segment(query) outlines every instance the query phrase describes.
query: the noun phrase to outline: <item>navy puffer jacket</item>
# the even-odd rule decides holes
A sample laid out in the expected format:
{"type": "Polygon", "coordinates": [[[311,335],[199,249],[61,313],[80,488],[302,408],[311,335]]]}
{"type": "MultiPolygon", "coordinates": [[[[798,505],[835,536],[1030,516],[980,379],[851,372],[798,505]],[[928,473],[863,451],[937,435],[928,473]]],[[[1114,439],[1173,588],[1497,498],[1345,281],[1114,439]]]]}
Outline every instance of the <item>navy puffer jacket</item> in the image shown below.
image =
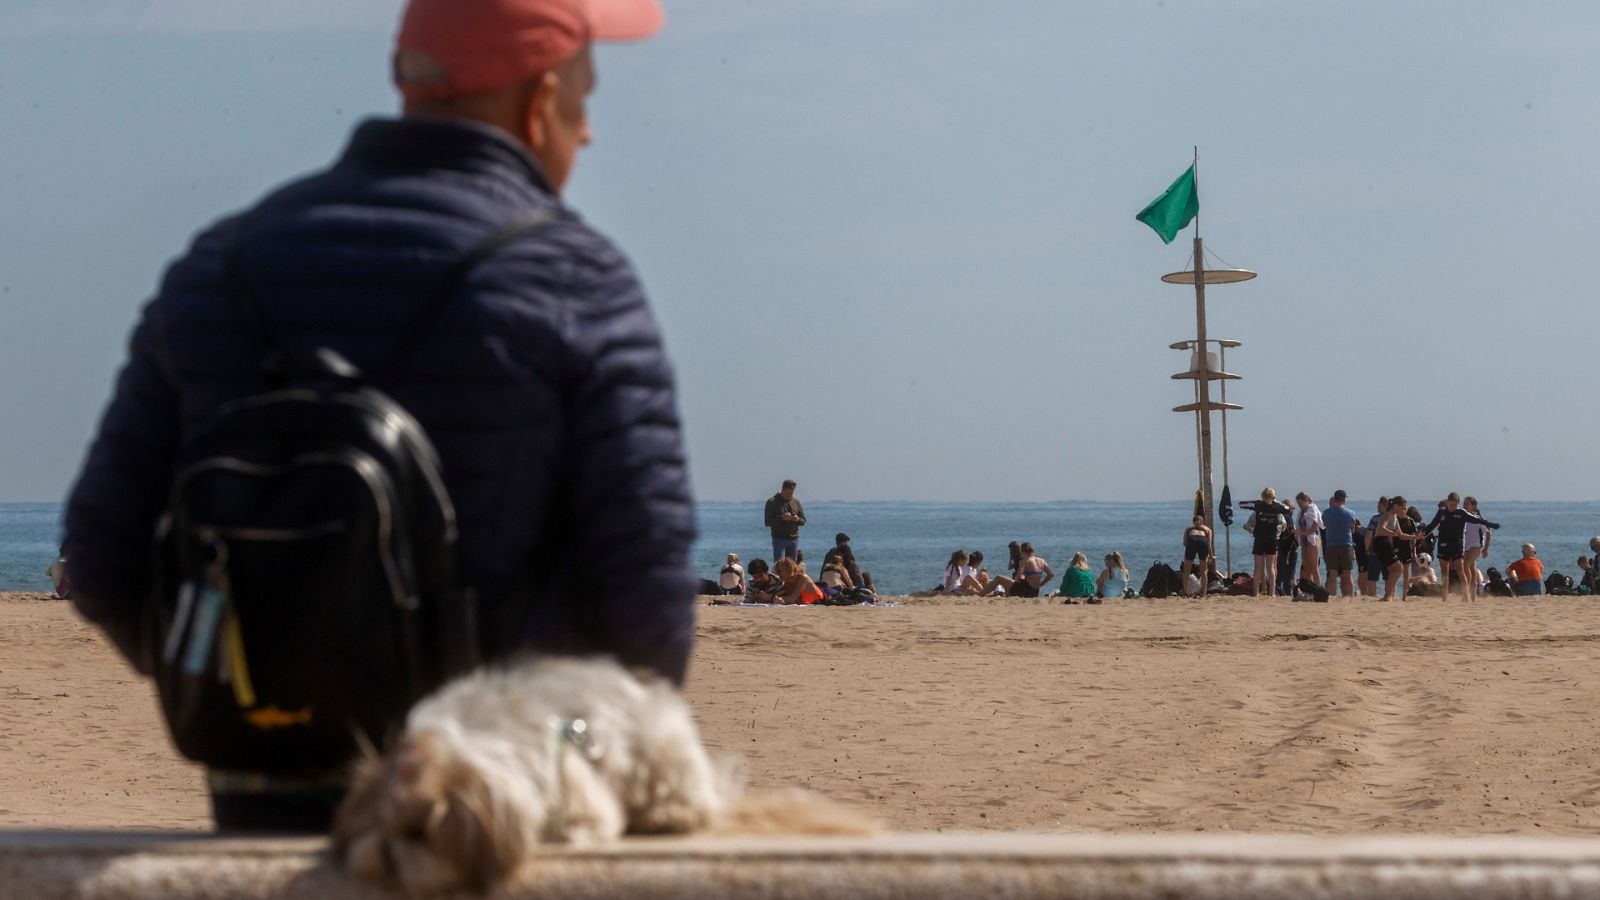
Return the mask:
{"type": "MultiPolygon", "coordinates": [[[[608,653],[682,681],[693,634],[693,576],[686,563],[694,525],[672,375],[653,316],[629,263],[611,243],[563,208],[529,154],[495,129],[463,123],[409,119],[363,123],[334,167],[276,191],[249,213],[243,266],[282,344],[336,348],[358,366],[371,365],[387,350],[408,308],[448,267],[482,239],[546,207],[560,210],[559,222],[519,238],[479,267],[400,376],[382,386],[420,420],[437,447],[459,519],[461,573],[482,602],[488,653],[502,658],[521,649],[608,653]]],[[[165,505],[174,461],[182,442],[226,400],[261,388],[256,361],[222,291],[221,230],[214,226],[172,265],[132,335],[130,355],[66,511],[66,542],[76,603],[140,669],[149,669],[140,625],[150,585],[151,534],[165,505]]]]}

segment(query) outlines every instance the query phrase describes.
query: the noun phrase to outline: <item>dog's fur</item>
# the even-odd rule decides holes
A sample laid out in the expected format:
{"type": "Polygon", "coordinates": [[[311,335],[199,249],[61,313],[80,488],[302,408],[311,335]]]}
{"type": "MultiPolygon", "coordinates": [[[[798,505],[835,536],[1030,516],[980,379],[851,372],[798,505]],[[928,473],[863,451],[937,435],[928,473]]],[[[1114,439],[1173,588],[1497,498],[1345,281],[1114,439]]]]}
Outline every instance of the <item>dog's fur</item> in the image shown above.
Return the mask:
{"type": "Polygon", "coordinates": [[[873,829],[864,819],[802,791],[743,798],[731,775],[715,768],[701,743],[688,708],[670,684],[654,678],[639,679],[608,660],[550,658],[476,672],[447,685],[411,710],[403,737],[389,754],[358,763],[348,796],[335,817],[334,850],[345,867],[359,877],[419,894],[466,888],[482,891],[510,878],[540,843],[595,844],[624,835],[696,832],[861,834],[873,829]],[[587,745],[572,740],[566,728],[577,719],[585,722],[587,745]]]}

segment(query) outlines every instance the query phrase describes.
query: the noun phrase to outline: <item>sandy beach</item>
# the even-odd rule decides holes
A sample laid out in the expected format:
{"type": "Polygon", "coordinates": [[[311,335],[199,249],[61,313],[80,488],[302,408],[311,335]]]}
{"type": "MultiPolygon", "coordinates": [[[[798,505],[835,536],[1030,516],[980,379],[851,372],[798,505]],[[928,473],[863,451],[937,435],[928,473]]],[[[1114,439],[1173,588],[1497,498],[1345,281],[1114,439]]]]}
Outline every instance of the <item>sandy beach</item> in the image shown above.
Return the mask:
{"type": "MultiPolygon", "coordinates": [[[[719,754],[742,758],[753,786],[800,784],[867,809],[902,830],[1399,832],[1591,835],[1598,832],[1600,698],[1593,662],[1600,633],[1600,602],[1583,598],[1306,604],[1249,599],[1136,601],[1069,607],[1039,601],[901,600],[892,608],[703,608],[689,692],[708,743],[719,754]]],[[[0,735],[0,827],[205,828],[207,811],[199,773],[171,751],[148,689],[65,604],[13,592],[0,597],[0,693],[6,716],[0,735]]]]}

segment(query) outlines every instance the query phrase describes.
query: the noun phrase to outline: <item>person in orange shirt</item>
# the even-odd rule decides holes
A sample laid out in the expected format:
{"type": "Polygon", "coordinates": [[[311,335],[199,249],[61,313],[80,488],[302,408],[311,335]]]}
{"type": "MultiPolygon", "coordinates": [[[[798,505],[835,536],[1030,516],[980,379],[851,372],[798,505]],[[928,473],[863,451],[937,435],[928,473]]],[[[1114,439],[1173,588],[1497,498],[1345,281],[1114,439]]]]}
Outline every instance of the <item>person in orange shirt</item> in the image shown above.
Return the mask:
{"type": "Polygon", "coordinates": [[[782,557],[773,565],[773,572],[782,582],[782,589],[776,599],[779,604],[798,604],[811,605],[824,598],[824,593],[792,558],[782,557]]]}
{"type": "Polygon", "coordinates": [[[1544,573],[1542,561],[1537,558],[1535,545],[1528,543],[1521,546],[1522,558],[1511,564],[1507,570],[1514,593],[1519,596],[1544,595],[1544,573]]]}

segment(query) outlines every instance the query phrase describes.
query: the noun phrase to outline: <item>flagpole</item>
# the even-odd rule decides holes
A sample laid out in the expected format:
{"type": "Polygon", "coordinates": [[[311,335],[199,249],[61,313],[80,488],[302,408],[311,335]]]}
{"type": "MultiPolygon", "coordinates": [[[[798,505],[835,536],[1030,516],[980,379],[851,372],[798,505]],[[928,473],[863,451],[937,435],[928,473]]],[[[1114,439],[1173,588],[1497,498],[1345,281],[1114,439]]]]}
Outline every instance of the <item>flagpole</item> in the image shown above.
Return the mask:
{"type": "MultiPolygon", "coordinates": [[[[1228,492],[1230,483],[1229,464],[1226,387],[1227,379],[1221,379],[1221,399],[1223,406],[1221,413],[1223,448],[1224,492],[1228,492]]],[[[1231,538],[1231,524],[1228,524],[1225,533],[1227,566],[1230,578],[1232,571],[1231,538]]],[[[1225,362],[1225,347],[1219,341],[1219,362],[1224,372],[1228,371],[1225,362]]]]}
{"type": "MultiPolygon", "coordinates": [[[[1202,494],[1205,524],[1214,531],[1212,478],[1211,429],[1208,351],[1205,308],[1203,242],[1200,232],[1198,202],[1195,217],[1194,254],[1194,281],[1196,296],[1197,337],[1196,342],[1198,383],[1201,424],[1200,468],[1201,478],[1199,488],[1202,494]]],[[[1194,192],[1198,199],[1198,146],[1194,148],[1194,192]]]]}

